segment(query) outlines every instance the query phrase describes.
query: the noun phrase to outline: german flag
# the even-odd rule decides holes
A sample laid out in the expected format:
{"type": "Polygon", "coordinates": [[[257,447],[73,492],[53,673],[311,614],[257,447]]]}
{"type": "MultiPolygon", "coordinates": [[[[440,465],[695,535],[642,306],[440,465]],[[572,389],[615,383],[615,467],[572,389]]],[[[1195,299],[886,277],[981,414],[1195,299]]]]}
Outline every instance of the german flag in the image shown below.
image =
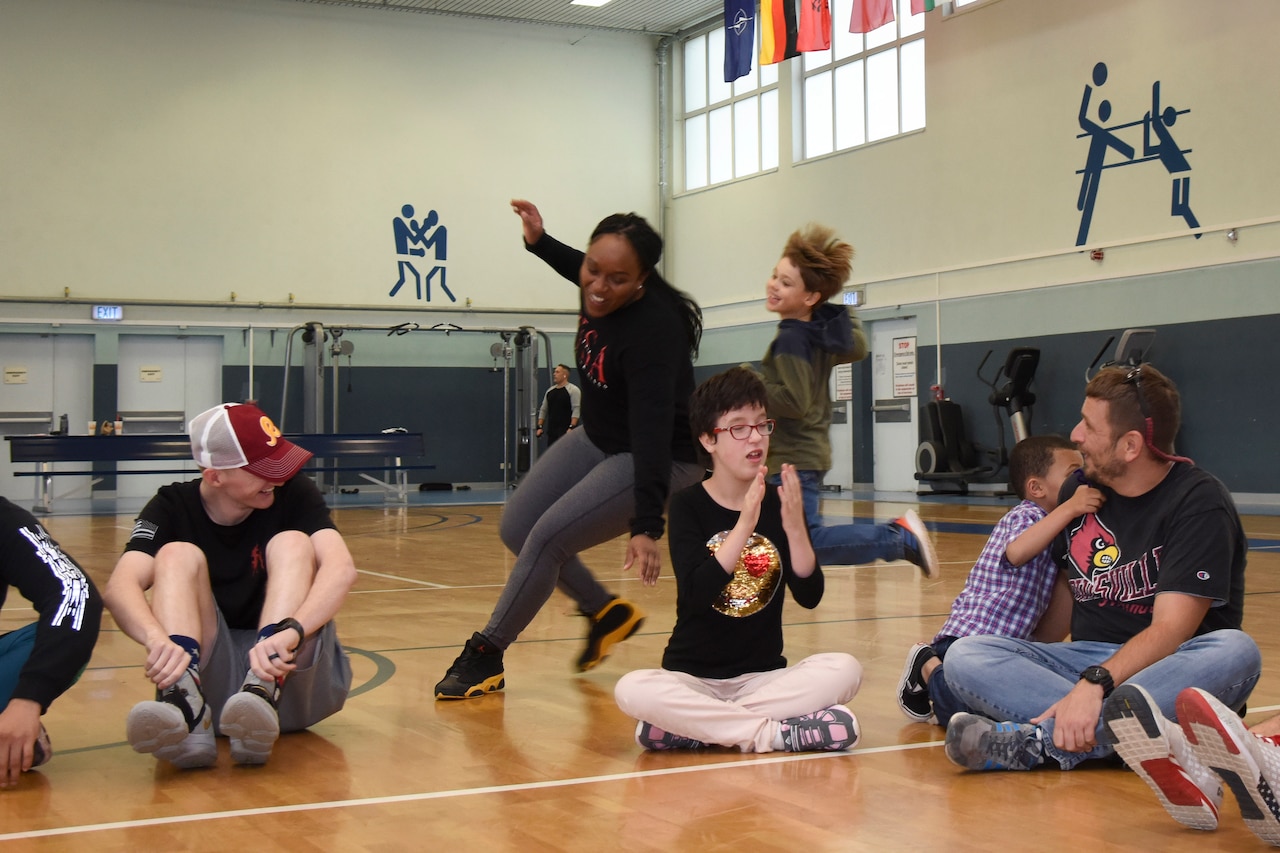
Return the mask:
{"type": "Polygon", "coordinates": [[[760,0],[759,22],[761,34],[760,65],[774,64],[799,55],[797,47],[798,29],[795,0],[760,0]]]}

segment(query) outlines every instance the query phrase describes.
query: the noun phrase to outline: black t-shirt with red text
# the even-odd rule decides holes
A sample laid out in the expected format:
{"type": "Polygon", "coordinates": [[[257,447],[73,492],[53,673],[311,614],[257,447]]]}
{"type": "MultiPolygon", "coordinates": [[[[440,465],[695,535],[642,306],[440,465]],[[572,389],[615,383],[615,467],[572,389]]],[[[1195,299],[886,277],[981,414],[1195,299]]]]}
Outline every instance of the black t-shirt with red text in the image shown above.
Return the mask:
{"type": "Polygon", "coordinates": [[[296,476],[276,489],[274,503],[268,509],[255,510],[241,523],[230,526],[219,525],[210,519],[202,504],[198,479],[161,487],[139,514],[125,550],[142,552],[154,557],[162,546],[171,542],[192,543],[205,554],[214,598],[229,628],[257,630],[265,593],[266,575],[265,552],[269,540],[280,532],[294,530],[310,535],[320,530],[335,528],[328,508],[316,485],[307,476],[296,476]]]}
{"type": "MultiPolygon", "coordinates": [[[[1177,592],[1210,599],[1213,603],[1197,630],[1197,635],[1224,628],[1241,628],[1247,543],[1232,497],[1220,480],[1192,465],[1175,462],[1162,482],[1142,496],[1126,497],[1100,485],[1107,499],[1098,512],[1073,519],[1052,546],[1053,556],[1070,585],[1074,600],[1071,628],[1072,639],[1122,644],[1150,625],[1157,592],[1177,592]]],[[[1078,482],[1071,478],[1063,486],[1063,500],[1076,488],[1078,482]]]]}

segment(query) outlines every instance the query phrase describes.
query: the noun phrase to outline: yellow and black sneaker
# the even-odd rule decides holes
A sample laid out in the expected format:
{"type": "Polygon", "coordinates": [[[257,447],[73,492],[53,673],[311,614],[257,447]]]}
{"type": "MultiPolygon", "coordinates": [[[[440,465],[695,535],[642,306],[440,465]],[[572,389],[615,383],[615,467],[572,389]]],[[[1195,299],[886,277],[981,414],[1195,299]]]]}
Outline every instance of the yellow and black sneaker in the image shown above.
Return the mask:
{"type": "Polygon", "coordinates": [[[435,699],[440,700],[476,698],[485,694],[502,690],[505,686],[503,663],[503,652],[477,631],[466,643],[461,653],[448,670],[445,677],[435,687],[435,699]]]}
{"type": "Polygon", "coordinates": [[[615,597],[599,611],[591,617],[591,625],[587,639],[587,646],[579,658],[577,665],[579,672],[590,670],[604,660],[613,645],[630,637],[643,624],[645,613],[629,601],[615,597]]]}

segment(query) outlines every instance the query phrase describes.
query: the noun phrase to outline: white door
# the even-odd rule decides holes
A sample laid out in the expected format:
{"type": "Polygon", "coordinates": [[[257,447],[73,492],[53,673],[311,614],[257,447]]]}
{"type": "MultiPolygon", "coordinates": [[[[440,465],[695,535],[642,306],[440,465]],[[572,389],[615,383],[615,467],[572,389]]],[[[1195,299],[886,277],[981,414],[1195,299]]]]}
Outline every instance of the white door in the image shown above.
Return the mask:
{"type": "MultiPolygon", "coordinates": [[[[0,435],[45,434],[60,427],[61,415],[68,415],[68,434],[85,436],[92,411],[93,338],[89,335],[68,334],[48,335],[20,333],[0,335],[0,366],[4,373],[4,384],[0,386],[0,435]]],[[[24,506],[29,506],[35,494],[35,477],[13,477],[14,466],[10,461],[8,442],[0,441],[0,494],[24,506]]],[[[72,494],[88,498],[89,476],[65,476],[54,479],[53,496],[72,494]]],[[[92,463],[57,463],[54,470],[88,470],[92,463]]],[[[34,465],[23,463],[20,470],[34,470],[34,465]]]]}
{"type": "MultiPolygon", "coordinates": [[[[117,399],[126,434],[137,433],[185,434],[187,422],[197,414],[221,402],[222,338],[213,336],[120,335],[118,352],[118,384],[117,399]]],[[[120,463],[120,470],[172,469],[190,467],[190,474],[126,475],[117,479],[117,497],[149,497],[162,485],[196,476],[194,461],[187,467],[177,459],[155,462],[120,463]]]]}
{"type": "Polygon", "coordinates": [[[908,343],[914,356],[916,332],[916,318],[912,317],[880,320],[869,323],[873,383],[872,390],[874,419],[873,436],[874,482],[876,491],[895,492],[915,492],[918,484],[914,478],[916,449],[918,444],[918,366],[910,365],[915,375],[908,375],[909,360],[905,357],[908,343]]]}
{"type": "Polygon", "coordinates": [[[828,389],[833,409],[829,435],[832,465],[823,482],[828,486],[838,486],[844,490],[853,490],[858,474],[854,469],[854,434],[851,411],[853,400],[840,400],[837,388],[842,372],[847,378],[851,371],[856,373],[861,365],[855,363],[851,365],[839,365],[831,375],[828,389]]]}

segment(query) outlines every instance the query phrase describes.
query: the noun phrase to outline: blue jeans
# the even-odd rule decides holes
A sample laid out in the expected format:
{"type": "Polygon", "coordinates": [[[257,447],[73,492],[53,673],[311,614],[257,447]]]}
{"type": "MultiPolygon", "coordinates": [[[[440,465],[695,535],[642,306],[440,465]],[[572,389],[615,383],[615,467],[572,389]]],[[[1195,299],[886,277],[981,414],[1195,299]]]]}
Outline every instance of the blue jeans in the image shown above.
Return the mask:
{"type": "MultiPolygon", "coordinates": [[[[1120,645],[1093,641],[1045,643],[991,636],[975,636],[957,640],[946,653],[947,683],[952,693],[973,712],[1001,721],[1029,722],[1067,694],[1079,680],[1080,672],[1111,657],[1120,645]]],[[[1228,706],[1240,710],[1260,677],[1261,659],[1257,644],[1243,631],[1223,629],[1190,639],[1173,653],[1133,675],[1128,681],[1147,689],[1166,718],[1175,720],[1175,698],[1183,689],[1194,686],[1206,690],[1228,706]]],[[[1047,754],[1068,770],[1087,759],[1107,757],[1115,752],[1111,745],[1101,743],[1101,718],[1098,745],[1088,753],[1065,752],[1052,745],[1053,718],[1041,723],[1047,754]]]]}
{"type": "Polygon", "coordinates": [[[967,706],[952,691],[946,677],[945,655],[958,638],[946,637],[931,644],[940,661],[939,665],[930,674],[927,685],[931,703],[938,725],[945,728],[954,714],[967,710],[967,706]]]}
{"type": "MultiPolygon", "coordinates": [[[[820,491],[825,471],[797,470],[801,482],[805,516],[813,548],[820,566],[865,564],[880,560],[892,561],[903,558],[903,544],[898,528],[891,524],[865,524],[852,523],[827,527],[823,525],[820,512],[820,491]]],[[[768,480],[775,485],[780,485],[780,475],[772,475],[768,480]]]]}

